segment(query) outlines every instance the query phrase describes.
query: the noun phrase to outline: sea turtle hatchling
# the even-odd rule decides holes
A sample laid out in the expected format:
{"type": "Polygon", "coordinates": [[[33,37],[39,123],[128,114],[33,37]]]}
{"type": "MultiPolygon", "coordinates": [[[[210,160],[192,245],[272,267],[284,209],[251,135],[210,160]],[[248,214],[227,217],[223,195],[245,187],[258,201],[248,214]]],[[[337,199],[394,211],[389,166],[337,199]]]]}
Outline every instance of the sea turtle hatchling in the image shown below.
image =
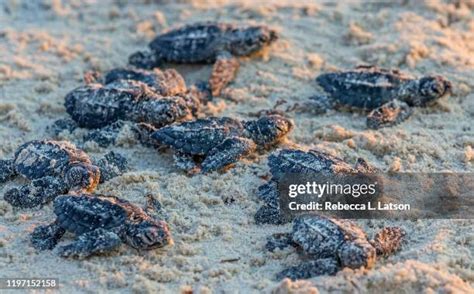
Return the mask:
{"type": "Polygon", "coordinates": [[[223,168],[236,162],[246,155],[256,150],[257,147],[265,148],[278,143],[282,139],[293,129],[293,122],[289,119],[279,115],[266,115],[256,120],[242,121],[228,117],[213,117],[175,124],[160,129],[153,133],[150,137],[161,144],[169,146],[176,151],[175,156],[178,167],[189,170],[197,169],[199,168],[196,163],[200,163],[201,172],[206,173],[223,168]]]}
{"type": "Polygon", "coordinates": [[[66,95],[65,100],[66,110],[79,127],[90,128],[100,128],[120,120],[151,124],[156,127],[160,127],[178,121],[192,118],[200,103],[197,98],[187,92],[183,79],[176,71],[172,70],[148,72],[129,69],[114,69],[105,76],[105,84],[98,83],[86,84],[75,89],[66,95]]]}
{"type": "Polygon", "coordinates": [[[198,84],[192,86],[188,89],[181,75],[173,69],[162,71],[158,69],[151,71],[127,68],[116,68],[105,74],[103,78],[98,74],[86,79],[88,83],[71,91],[65,98],[65,105],[70,117],[57,120],[48,128],[52,136],[57,137],[65,130],[71,133],[79,127],[90,129],[83,137],[84,141],[93,141],[103,148],[115,143],[117,136],[124,126],[128,125],[138,136],[143,124],[148,124],[156,128],[178,121],[192,119],[199,109],[201,103],[206,103],[210,95],[205,88],[198,84]]]}
{"type": "Polygon", "coordinates": [[[314,215],[297,217],[294,221],[292,233],[277,234],[270,237],[266,245],[267,250],[273,251],[277,248],[282,249],[288,246],[294,246],[301,250],[305,257],[305,261],[298,265],[284,270],[277,275],[277,279],[289,278],[294,280],[299,279],[306,279],[321,275],[332,275],[344,268],[358,269],[362,267],[370,268],[374,266],[377,256],[383,256],[391,254],[399,250],[404,240],[406,233],[401,227],[385,227],[376,234],[373,240],[369,240],[365,232],[354,222],[347,220],[341,220],[314,215]]]}
{"type": "Polygon", "coordinates": [[[424,76],[420,78],[415,78],[402,73],[397,70],[390,70],[379,68],[375,66],[360,66],[353,70],[325,73],[318,76],[316,81],[328,95],[318,95],[310,98],[313,111],[323,112],[335,107],[350,107],[370,111],[367,117],[367,127],[374,129],[395,125],[407,119],[412,113],[411,107],[424,107],[447,95],[452,94],[452,84],[443,77],[439,76],[424,76]]]}
{"type": "Polygon", "coordinates": [[[70,257],[85,258],[97,254],[112,251],[124,243],[136,249],[143,250],[150,250],[172,244],[172,238],[167,223],[162,220],[156,219],[139,207],[125,200],[112,196],[82,194],[78,195],[60,195],[54,201],[54,212],[57,217],[52,224],[36,227],[31,235],[32,246],[38,250],[52,250],[66,232],[71,232],[77,236],[76,240],[69,244],[58,247],[57,252],[61,257],[70,257]]]}
{"type": "Polygon", "coordinates": [[[218,96],[222,90],[229,82],[233,80],[239,67],[239,62],[235,57],[250,55],[268,46],[277,39],[277,33],[265,26],[239,26],[232,24],[212,22],[202,22],[188,25],[187,25],[157,36],[149,45],[150,51],[140,51],[133,54],[129,57],[129,63],[135,67],[148,69],[160,66],[163,62],[180,63],[212,63],[214,64],[211,76],[209,80],[209,86],[213,96],[218,96]]]}
{"type": "Polygon", "coordinates": [[[98,184],[119,175],[128,169],[127,160],[120,154],[113,152],[108,153],[94,164],[85,152],[66,141],[40,141],[34,140],[21,145],[16,151],[13,159],[0,160],[0,183],[4,183],[18,174],[32,182],[20,187],[15,187],[5,192],[4,199],[14,207],[27,208],[35,207],[46,203],[52,200],[58,195],[70,192],[92,192],[98,184]]]}
{"type": "Polygon", "coordinates": [[[272,177],[268,182],[260,186],[257,193],[258,198],[265,203],[255,214],[255,220],[257,224],[269,223],[274,224],[282,224],[290,220],[282,215],[280,209],[280,205],[278,187],[278,183],[285,174],[325,173],[329,175],[339,173],[364,173],[362,174],[374,173],[378,170],[362,158],[358,158],[354,167],[350,165],[341,159],[321,151],[315,149],[306,151],[295,149],[282,149],[271,154],[268,159],[268,164],[272,177]]]}

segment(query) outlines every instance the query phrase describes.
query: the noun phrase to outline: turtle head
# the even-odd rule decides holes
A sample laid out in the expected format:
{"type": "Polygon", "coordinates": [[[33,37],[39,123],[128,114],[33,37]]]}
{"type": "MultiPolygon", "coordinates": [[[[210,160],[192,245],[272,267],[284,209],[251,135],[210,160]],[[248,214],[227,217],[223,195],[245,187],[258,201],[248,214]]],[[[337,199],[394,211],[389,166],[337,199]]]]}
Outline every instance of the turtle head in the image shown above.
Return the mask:
{"type": "Polygon", "coordinates": [[[245,56],[256,52],[269,45],[278,39],[277,32],[265,26],[252,26],[242,29],[236,29],[232,31],[232,35],[231,54],[238,56],[245,56]]]}
{"type": "Polygon", "coordinates": [[[448,81],[444,78],[440,76],[428,76],[420,79],[419,84],[419,88],[418,90],[419,96],[413,104],[416,106],[423,106],[435,101],[440,98],[452,93],[452,83],[448,81]]]}
{"type": "Polygon", "coordinates": [[[277,143],[281,139],[285,136],[293,129],[294,125],[293,121],[281,115],[275,114],[270,115],[266,115],[256,120],[246,122],[244,126],[245,130],[246,137],[250,138],[258,145],[263,147],[277,143]]]}
{"type": "Polygon", "coordinates": [[[67,170],[65,174],[65,181],[67,185],[70,190],[75,190],[83,192],[92,192],[97,186],[99,182],[100,178],[100,171],[98,167],[94,165],[87,163],[80,162],[72,164],[67,170]]]}
{"type": "Polygon", "coordinates": [[[129,223],[126,227],[125,236],[125,240],[127,244],[134,248],[141,250],[148,250],[163,247],[167,245],[171,245],[173,242],[171,236],[168,226],[165,221],[160,221],[151,219],[147,219],[137,223],[129,223]]]}

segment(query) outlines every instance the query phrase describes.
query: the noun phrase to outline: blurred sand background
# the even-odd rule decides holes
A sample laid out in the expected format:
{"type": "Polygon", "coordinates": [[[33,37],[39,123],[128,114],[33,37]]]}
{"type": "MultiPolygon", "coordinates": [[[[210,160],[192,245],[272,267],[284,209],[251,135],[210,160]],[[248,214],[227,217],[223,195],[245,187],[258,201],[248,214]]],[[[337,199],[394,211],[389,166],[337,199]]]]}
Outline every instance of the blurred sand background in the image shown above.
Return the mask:
{"type": "MultiPolygon", "coordinates": [[[[436,172],[443,171],[474,172],[474,1],[372,1],[368,2],[252,1],[101,1],[97,0],[45,1],[0,0],[0,157],[11,157],[17,146],[29,140],[47,138],[46,127],[56,119],[67,117],[63,104],[65,94],[81,84],[84,72],[91,70],[103,71],[126,64],[129,54],[144,47],[158,33],[188,23],[206,20],[266,24],[278,30],[281,36],[280,40],[259,58],[242,60],[238,77],[224,93],[225,98],[215,100],[205,113],[248,118],[248,113],[272,107],[279,99],[301,103],[319,90],[313,78],[323,71],[351,68],[359,64],[375,64],[385,67],[396,67],[414,75],[434,73],[447,76],[455,85],[454,95],[430,108],[417,109],[410,119],[399,126],[375,131],[365,129],[365,115],[340,112],[317,115],[309,113],[291,113],[297,127],[289,137],[288,145],[322,149],[353,163],[357,157],[364,157],[379,168],[388,171],[436,172]]],[[[474,292],[474,241],[473,220],[357,221],[371,235],[382,225],[402,225],[408,232],[408,242],[398,254],[379,261],[373,270],[345,270],[332,277],[323,276],[296,283],[274,281],[275,273],[300,261],[293,249],[269,253],[264,248],[266,237],[272,233],[287,231],[291,226],[255,225],[253,215],[260,205],[255,194],[257,188],[269,174],[265,154],[256,155],[239,163],[228,172],[189,177],[174,167],[171,152],[162,153],[138,145],[125,130],[118,145],[110,148],[127,156],[133,170],[100,186],[99,192],[111,193],[140,205],[145,203],[145,193],[153,193],[163,203],[176,245],[164,251],[138,252],[126,246],[110,257],[95,257],[82,261],[61,259],[52,252],[37,253],[29,244],[28,234],[35,226],[53,221],[51,205],[35,210],[14,210],[1,199],[0,204],[0,277],[38,277],[59,278],[62,292],[90,292],[112,290],[119,292],[173,292],[193,290],[200,293],[223,292],[295,291],[378,292],[383,291],[441,293],[474,292]]],[[[190,81],[209,74],[211,66],[178,66],[178,70],[190,81]]],[[[85,150],[96,157],[109,151],[87,143],[85,150]]],[[[63,138],[79,144],[80,132],[63,134],[63,138]]],[[[22,183],[19,180],[0,186],[0,196],[10,187],[22,183]]]]}

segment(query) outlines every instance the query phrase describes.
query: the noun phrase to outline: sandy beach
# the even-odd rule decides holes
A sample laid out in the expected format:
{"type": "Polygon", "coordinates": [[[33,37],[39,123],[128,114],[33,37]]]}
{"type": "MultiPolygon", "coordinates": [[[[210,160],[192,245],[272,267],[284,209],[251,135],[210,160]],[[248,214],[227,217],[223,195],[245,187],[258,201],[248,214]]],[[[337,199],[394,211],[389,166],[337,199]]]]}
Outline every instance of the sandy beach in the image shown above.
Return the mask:
{"type": "MultiPolygon", "coordinates": [[[[381,67],[396,68],[414,76],[433,74],[443,75],[453,83],[453,95],[428,108],[416,108],[411,118],[397,126],[368,131],[364,114],[336,111],[326,113],[294,112],[287,114],[295,121],[295,128],[281,146],[323,150],[352,164],[361,156],[383,171],[406,172],[474,172],[474,1],[424,1],[225,1],[93,0],[47,1],[5,0],[0,2],[0,158],[11,158],[19,145],[30,140],[50,138],[46,128],[58,119],[68,117],[64,107],[64,96],[83,83],[83,74],[93,70],[102,72],[125,65],[130,54],[145,47],[158,34],[185,24],[207,20],[246,24],[265,24],[278,31],[281,38],[260,56],[242,59],[237,77],[220,96],[206,106],[201,116],[230,116],[247,120],[258,110],[270,109],[283,98],[289,105],[306,102],[309,97],[321,91],[314,78],[323,72],[352,68],[361,64],[375,64],[381,67]]],[[[397,254],[378,260],[374,269],[343,270],[334,276],[323,276],[296,282],[275,280],[275,274],[299,261],[299,255],[291,248],[269,253],[265,248],[266,238],[273,233],[289,231],[291,225],[256,225],[253,216],[261,204],[256,195],[257,188],[269,177],[266,152],[257,153],[241,161],[228,171],[190,176],[175,167],[171,151],[160,151],[141,146],[125,128],[114,146],[103,148],[91,143],[81,145],[81,130],[61,133],[60,138],[81,146],[91,156],[99,157],[111,150],[124,154],[130,162],[130,171],[99,186],[96,192],[112,194],[143,207],[146,193],[154,195],[162,203],[174,240],[174,246],[161,250],[139,252],[127,246],[108,256],[97,256],[84,260],[64,259],[49,251],[36,252],[29,242],[29,234],[36,226],[49,223],[54,219],[52,204],[36,209],[14,209],[3,200],[4,191],[25,181],[20,178],[0,186],[0,277],[46,277],[59,279],[60,291],[66,293],[87,293],[113,291],[120,293],[191,293],[256,293],[260,292],[291,293],[363,292],[376,293],[474,293],[474,233],[472,220],[357,220],[358,224],[371,236],[384,225],[399,225],[407,231],[407,242],[397,254]]],[[[210,75],[211,65],[170,65],[184,76],[188,85],[210,75]]],[[[66,235],[63,242],[71,240],[73,236],[66,235]]]]}

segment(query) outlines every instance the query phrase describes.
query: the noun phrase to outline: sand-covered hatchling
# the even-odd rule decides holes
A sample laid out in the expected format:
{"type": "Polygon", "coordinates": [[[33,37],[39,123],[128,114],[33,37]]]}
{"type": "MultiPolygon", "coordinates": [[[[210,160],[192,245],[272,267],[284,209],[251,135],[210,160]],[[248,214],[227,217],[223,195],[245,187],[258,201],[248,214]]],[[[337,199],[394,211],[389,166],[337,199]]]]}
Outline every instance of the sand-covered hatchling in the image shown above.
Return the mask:
{"type": "Polygon", "coordinates": [[[112,196],[82,194],[78,195],[61,195],[54,200],[54,212],[57,218],[52,224],[36,227],[31,236],[31,241],[36,250],[52,250],[67,231],[74,234],[78,237],[69,244],[58,247],[56,252],[63,257],[85,258],[97,254],[109,252],[117,248],[123,243],[139,250],[149,250],[163,247],[172,244],[172,239],[170,231],[166,222],[152,217],[143,209],[125,200],[112,196]]]}
{"type": "Polygon", "coordinates": [[[243,121],[228,117],[213,117],[175,124],[159,129],[150,136],[159,143],[170,147],[175,150],[175,157],[178,167],[188,170],[200,170],[205,173],[221,169],[235,163],[245,156],[253,152],[258,148],[265,148],[276,144],[282,140],[293,128],[293,122],[289,119],[279,115],[266,115],[256,120],[243,121]]]}
{"type": "Polygon", "coordinates": [[[78,87],[66,95],[65,100],[66,110],[79,127],[90,128],[100,128],[120,120],[151,124],[157,128],[178,121],[191,118],[193,114],[199,106],[200,102],[192,95],[188,95],[183,78],[174,70],[147,72],[128,69],[117,69],[108,73],[105,77],[105,84],[93,83],[78,87]]]}
{"type": "Polygon", "coordinates": [[[265,203],[256,213],[255,220],[257,224],[267,223],[276,224],[282,224],[290,220],[283,216],[280,210],[280,205],[278,189],[278,183],[284,174],[290,174],[324,173],[329,175],[340,173],[373,173],[378,170],[362,158],[358,158],[354,167],[350,165],[341,159],[324,152],[317,150],[310,150],[306,151],[295,149],[282,149],[271,154],[268,159],[268,164],[272,177],[269,181],[258,188],[258,198],[265,203]]]}
{"type": "Polygon", "coordinates": [[[383,256],[391,254],[397,251],[401,248],[406,233],[401,227],[385,227],[376,233],[375,237],[371,240],[359,226],[350,220],[339,220],[315,215],[298,217],[294,220],[292,232],[285,234],[277,234],[270,237],[266,245],[267,249],[272,251],[277,248],[282,249],[288,246],[293,246],[299,249],[304,255],[305,261],[298,265],[289,268],[277,274],[277,279],[289,278],[294,280],[299,279],[305,279],[321,275],[332,275],[344,268],[358,269],[362,267],[372,268],[376,261],[377,256],[383,256]]]}
{"type": "Polygon", "coordinates": [[[84,141],[93,141],[103,148],[115,143],[117,136],[126,124],[138,138],[142,123],[158,128],[176,122],[192,119],[198,111],[202,103],[207,103],[210,94],[198,84],[188,88],[183,78],[177,71],[170,69],[162,71],[158,69],[150,71],[128,68],[117,68],[108,72],[102,78],[99,73],[86,79],[88,83],[73,90],[65,98],[65,106],[70,118],[65,118],[55,121],[49,128],[50,134],[57,137],[62,131],[74,132],[78,127],[92,129],[84,134],[84,141]]]}
{"type": "Polygon", "coordinates": [[[239,67],[239,63],[236,57],[243,56],[247,56],[257,52],[268,46],[278,38],[276,32],[265,26],[238,26],[233,24],[213,22],[202,22],[184,26],[167,32],[156,37],[149,45],[149,51],[140,51],[133,54],[129,57],[129,63],[134,66],[147,69],[157,67],[165,62],[176,63],[210,63],[214,64],[211,76],[209,80],[209,86],[213,96],[217,96],[228,83],[233,80],[239,67]]]}
{"type": "Polygon", "coordinates": [[[452,93],[452,84],[443,77],[438,75],[416,78],[403,73],[397,70],[390,70],[372,66],[360,66],[352,70],[320,74],[316,79],[317,83],[323,88],[327,95],[318,95],[310,98],[313,110],[325,113],[328,109],[346,107],[370,111],[367,117],[367,127],[374,129],[395,125],[407,119],[412,113],[411,107],[424,107],[433,103],[437,100],[452,93]]]}
{"type": "Polygon", "coordinates": [[[3,183],[16,176],[21,176],[31,181],[29,184],[12,188],[5,192],[4,199],[14,207],[27,208],[39,206],[49,202],[59,195],[70,192],[92,192],[98,184],[121,174],[128,168],[126,159],[118,153],[111,152],[101,159],[94,163],[85,152],[66,141],[44,141],[30,141],[20,146],[16,151],[13,159],[0,160],[0,183],[3,183]]]}

